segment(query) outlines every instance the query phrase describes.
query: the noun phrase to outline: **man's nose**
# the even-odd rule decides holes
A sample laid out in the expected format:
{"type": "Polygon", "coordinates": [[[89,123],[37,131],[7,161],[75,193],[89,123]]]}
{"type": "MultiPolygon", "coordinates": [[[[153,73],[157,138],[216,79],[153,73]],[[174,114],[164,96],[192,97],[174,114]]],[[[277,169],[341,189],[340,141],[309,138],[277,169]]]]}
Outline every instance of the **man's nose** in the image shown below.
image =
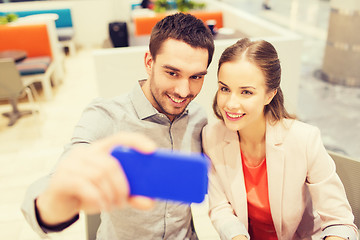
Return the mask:
{"type": "Polygon", "coordinates": [[[184,78],[185,79],[179,79],[176,84],[175,91],[176,94],[183,98],[184,98],[190,95],[190,84],[188,79],[184,78]]]}

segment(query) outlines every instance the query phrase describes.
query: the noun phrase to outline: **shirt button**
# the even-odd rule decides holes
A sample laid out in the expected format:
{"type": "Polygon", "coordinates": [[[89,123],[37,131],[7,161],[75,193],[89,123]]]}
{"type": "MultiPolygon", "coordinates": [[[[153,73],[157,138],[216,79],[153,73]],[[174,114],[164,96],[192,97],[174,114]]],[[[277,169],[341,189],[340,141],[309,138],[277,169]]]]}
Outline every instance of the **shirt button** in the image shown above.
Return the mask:
{"type": "Polygon", "coordinates": [[[171,216],[170,213],[167,213],[166,216],[168,218],[172,217],[171,216]]]}

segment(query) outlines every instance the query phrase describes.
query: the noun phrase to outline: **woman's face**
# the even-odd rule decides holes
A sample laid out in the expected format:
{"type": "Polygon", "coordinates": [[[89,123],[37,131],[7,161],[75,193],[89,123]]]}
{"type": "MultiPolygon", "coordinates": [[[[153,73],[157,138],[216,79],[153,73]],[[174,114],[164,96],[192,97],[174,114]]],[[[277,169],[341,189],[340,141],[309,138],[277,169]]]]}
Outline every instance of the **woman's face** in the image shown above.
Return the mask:
{"type": "Polygon", "coordinates": [[[260,122],[265,120],[264,115],[264,108],[272,99],[276,92],[274,91],[266,94],[265,79],[264,75],[257,66],[243,59],[234,61],[223,63],[218,74],[218,87],[217,100],[218,106],[224,120],[226,126],[231,130],[238,131],[250,127],[256,127],[260,122]]]}

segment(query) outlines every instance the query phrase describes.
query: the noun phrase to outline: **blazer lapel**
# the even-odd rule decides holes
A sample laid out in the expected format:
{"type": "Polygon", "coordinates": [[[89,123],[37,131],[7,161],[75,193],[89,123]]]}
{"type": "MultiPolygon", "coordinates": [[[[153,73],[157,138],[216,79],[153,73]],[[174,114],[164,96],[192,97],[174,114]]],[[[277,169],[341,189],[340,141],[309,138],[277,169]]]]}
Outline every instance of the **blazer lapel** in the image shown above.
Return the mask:
{"type": "Polygon", "coordinates": [[[229,184],[232,196],[232,199],[229,199],[234,209],[236,214],[243,223],[248,227],[247,200],[244,178],[243,173],[241,156],[240,151],[240,147],[237,133],[229,130],[228,129],[225,135],[224,140],[226,144],[223,149],[224,159],[226,167],[226,171],[229,184]]]}
{"type": "Polygon", "coordinates": [[[279,233],[278,236],[281,236],[282,230],[282,207],[283,185],[284,169],[285,155],[284,150],[282,145],[283,141],[283,130],[281,127],[281,123],[277,123],[274,127],[268,123],[266,127],[266,157],[268,181],[269,199],[270,207],[273,220],[276,231],[279,233]]]}

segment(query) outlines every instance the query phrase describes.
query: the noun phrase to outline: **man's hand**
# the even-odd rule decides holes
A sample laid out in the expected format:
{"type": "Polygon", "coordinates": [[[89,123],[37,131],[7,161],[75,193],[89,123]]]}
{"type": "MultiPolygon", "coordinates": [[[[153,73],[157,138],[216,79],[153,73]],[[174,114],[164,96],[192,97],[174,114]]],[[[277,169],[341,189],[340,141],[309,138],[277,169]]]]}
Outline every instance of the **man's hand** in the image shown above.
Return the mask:
{"type": "Polygon", "coordinates": [[[79,146],[74,148],[59,164],[49,183],[47,188],[37,199],[36,203],[40,217],[43,223],[49,226],[53,226],[70,220],[82,210],[89,214],[97,213],[103,210],[109,210],[129,204],[138,209],[148,209],[152,207],[154,203],[151,199],[144,197],[129,197],[129,185],[119,162],[109,154],[116,145],[122,145],[130,147],[144,153],[150,153],[155,151],[155,145],[151,140],[140,134],[126,133],[120,133],[101,140],[87,146],[79,146]]]}

